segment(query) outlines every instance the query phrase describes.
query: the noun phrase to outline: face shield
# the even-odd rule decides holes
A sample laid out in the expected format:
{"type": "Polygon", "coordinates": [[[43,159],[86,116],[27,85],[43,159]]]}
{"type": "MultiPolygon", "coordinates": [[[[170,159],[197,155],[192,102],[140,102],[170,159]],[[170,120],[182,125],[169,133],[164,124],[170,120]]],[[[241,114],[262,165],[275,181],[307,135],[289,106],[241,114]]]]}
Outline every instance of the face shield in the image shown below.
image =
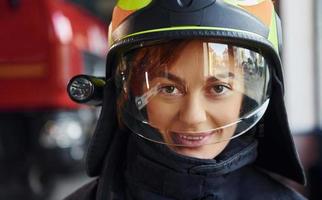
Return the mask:
{"type": "Polygon", "coordinates": [[[159,143],[165,144],[171,148],[197,148],[230,140],[239,136],[246,132],[256,124],[264,114],[269,102],[269,91],[270,75],[268,63],[258,50],[249,49],[231,44],[214,42],[207,40],[175,40],[167,42],[135,48],[121,53],[117,61],[116,84],[120,92],[118,99],[118,113],[121,121],[136,134],[146,139],[159,143]]]}

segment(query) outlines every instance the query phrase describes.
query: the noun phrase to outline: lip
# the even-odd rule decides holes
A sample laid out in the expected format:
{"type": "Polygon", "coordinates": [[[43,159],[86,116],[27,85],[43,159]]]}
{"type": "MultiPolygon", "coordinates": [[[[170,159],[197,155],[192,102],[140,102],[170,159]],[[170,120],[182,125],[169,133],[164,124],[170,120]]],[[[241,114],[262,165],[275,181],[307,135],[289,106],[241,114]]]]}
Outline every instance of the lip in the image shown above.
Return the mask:
{"type": "Polygon", "coordinates": [[[193,148],[202,146],[211,143],[211,138],[214,134],[219,133],[222,131],[220,130],[216,130],[214,131],[198,132],[194,133],[181,131],[180,132],[174,131],[170,131],[170,136],[175,145],[186,146],[184,147],[189,147],[193,148]]]}

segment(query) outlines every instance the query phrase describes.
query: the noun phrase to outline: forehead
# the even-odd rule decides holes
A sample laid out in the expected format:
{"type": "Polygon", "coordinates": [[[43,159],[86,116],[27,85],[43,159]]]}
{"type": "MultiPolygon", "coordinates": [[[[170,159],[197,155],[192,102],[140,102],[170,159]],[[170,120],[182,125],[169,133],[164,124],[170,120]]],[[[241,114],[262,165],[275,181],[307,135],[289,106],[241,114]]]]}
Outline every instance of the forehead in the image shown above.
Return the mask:
{"type": "Polygon", "coordinates": [[[200,40],[193,40],[188,42],[183,46],[174,62],[167,66],[171,71],[176,72],[186,72],[200,74],[201,72],[204,77],[212,76],[231,77],[232,74],[239,72],[239,71],[236,67],[236,59],[233,55],[237,53],[233,46],[227,44],[215,43],[211,43],[200,40]]]}
{"type": "Polygon", "coordinates": [[[162,43],[155,44],[135,49],[126,57],[125,68],[129,67],[132,69],[133,75],[142,75],[146,72],[148,72],[151,78],[168,71],[177,72],[177,74],[188,72],[198,74],[202,73],[203,77],[210,76],[218,76],[218,74],[226,74],[230,73],[244,75],[245,70],[252,71],[252,68],[265,67],[265,59],[258,53],[249,49],[241,47],[228,43],[220,43],[213,41],[202,39],[195,39],[193,40],[174,40],[162,43]]]}

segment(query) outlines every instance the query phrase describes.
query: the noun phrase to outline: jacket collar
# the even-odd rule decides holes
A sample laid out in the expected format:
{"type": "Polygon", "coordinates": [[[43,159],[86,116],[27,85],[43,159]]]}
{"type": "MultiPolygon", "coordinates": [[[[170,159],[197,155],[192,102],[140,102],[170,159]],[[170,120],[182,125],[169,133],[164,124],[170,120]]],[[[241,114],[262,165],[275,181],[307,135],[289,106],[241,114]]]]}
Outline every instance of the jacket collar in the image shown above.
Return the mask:
{"type": "Polygon", "coordinates": [[[197,198],[206,193],[211,193],[226,181],[225,175],[254,162],[257,156],[257,140],[244,140],[244,138],[239,138],[232,140],[223,152],[215,159],[206,160],[200,159],[190,158],[176,154],[165,146],[151,143],[133,135],[130,140],[127,156],[127,166],[125,174],[126,182],[131,191],[136,191],[144,189],[144,191],[152,191],[159,194],[177,199],[183,199],[186,197],[190,199],[197,198]]]}

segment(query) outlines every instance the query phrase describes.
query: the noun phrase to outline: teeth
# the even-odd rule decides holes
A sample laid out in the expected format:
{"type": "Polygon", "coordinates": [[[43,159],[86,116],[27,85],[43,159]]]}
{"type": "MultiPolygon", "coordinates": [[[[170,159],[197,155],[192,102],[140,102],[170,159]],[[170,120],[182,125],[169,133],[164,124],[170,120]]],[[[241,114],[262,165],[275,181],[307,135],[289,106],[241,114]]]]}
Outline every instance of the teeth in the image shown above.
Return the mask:
{"type": "Polygon", "coordinates": [[[189,140],[193,140],[198,141],[196,140],[201,140],[205,137],[201,136],[192,136],[180,135],[181,140],[182,139],[189,140]]]}

